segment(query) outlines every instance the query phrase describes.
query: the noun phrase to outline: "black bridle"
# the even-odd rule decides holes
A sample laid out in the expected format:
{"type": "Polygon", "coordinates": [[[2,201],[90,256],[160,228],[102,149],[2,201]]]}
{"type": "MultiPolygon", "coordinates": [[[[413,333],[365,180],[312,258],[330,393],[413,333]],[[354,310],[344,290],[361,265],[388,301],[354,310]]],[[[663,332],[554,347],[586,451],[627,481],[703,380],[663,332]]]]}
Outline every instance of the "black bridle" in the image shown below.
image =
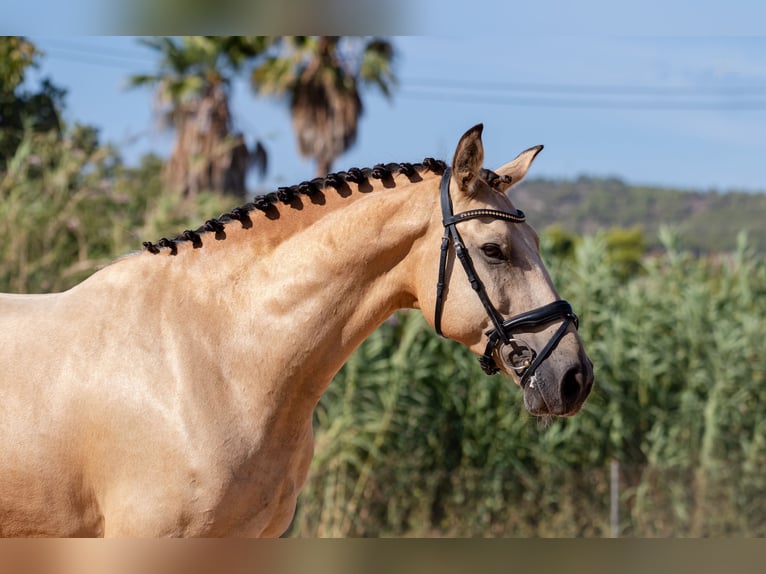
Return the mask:
{"type": "Polygon", "coordinates": [[[571,323],[577,328],[579,324],[578,318],[567,301],[559,300],[504,320],[490,301],[483,284],[477,274],[467,250],[457,229],[457,224],[471,219],[482,218],[491,218],[517,223],[525,222],[525,214],[519,210],[514,213],[488,209],[477,209],[454,214],[449,188],[451,176],[451,169],[447,168],[442,177],[440,189],[442,216],[445,230],[442,241],[435,307],[435,331],[442,337],[441,318],[443,306],[447,255],[451,243],[473,289],[477,294],[493,325],[486,333],[487,343],[484,353],[479,359],[482,369],[490,376],[500,371],[492,355],[499,344],[508,345],[519,343],[531,353],[518,367],[512,367],[519,372],[521,386],[524,387],[539,366],[549,355],[564,335],[571,323]],[[545,325],[557,320],[563,322],[539,354],[521,339],[514,337],[513,333],[527,329],[545,325]]]}

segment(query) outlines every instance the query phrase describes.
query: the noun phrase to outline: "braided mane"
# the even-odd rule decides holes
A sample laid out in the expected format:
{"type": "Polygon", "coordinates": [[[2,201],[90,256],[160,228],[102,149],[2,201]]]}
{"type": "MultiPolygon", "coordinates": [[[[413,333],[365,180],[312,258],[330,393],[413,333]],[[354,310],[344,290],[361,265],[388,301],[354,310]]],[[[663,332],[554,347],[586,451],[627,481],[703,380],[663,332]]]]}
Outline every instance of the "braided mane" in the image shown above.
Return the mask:
{"type": "Polygon", "coordinates": [[[348,170],[330,174],[322,178],[317,178],[287,187],[280,187],[274,192],[255,197],[251,202],[233,209],[217,218],[209,219],[201,226],[195,230],[186,230],[173,239],[162,238],[155,243],[147,241],[142,244],[145,250],[153,254],[159,254],[162,248],[169,248],[169,255],[176,255],[178,242],[191,242],[194,249],[202,247],[203,234],[213,233],[216,240],[226,239],[226,225],[236,220],[240,222],[242,228],[249,229],[253,224],[250,214],[253,210],[262,211],[270,220],[279,218],[278,204],[292,205],[300,201],[299,196],[307,196],[317,203],[322,203],[320,196],[323,191],[332,188],[342,195],[350,193],[349,183],[354,183],[361,187],[369,178],[378,179],[393,184],[393,175],[402,174],[414,182],[421,180],[420,174],[427,170],[441,175],[447,167],[444,161],[431,158],[426,158],[419,164],[403,163],[378,164],[371,168],[352,168],[348,170]]]}

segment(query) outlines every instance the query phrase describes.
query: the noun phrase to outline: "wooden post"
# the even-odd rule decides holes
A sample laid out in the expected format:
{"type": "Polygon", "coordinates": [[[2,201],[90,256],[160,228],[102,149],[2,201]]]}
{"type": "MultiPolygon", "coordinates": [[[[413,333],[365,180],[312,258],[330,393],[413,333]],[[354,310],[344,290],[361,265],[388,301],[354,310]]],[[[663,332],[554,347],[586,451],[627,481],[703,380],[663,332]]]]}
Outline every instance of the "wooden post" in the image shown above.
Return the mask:
{"type": "Polygon", "coordinates": [[[618,538],[620,534],[619,521],[619,462],[617,459],[613,458],[610,463],[610,516],[611,538],[618,538]]]}

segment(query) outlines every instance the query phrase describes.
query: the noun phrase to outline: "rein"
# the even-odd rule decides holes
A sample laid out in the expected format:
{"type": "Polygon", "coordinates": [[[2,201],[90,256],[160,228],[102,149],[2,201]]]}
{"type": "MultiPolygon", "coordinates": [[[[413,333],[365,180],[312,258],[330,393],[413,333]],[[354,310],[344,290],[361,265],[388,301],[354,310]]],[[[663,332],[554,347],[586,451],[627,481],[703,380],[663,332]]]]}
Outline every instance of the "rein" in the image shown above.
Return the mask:
{"type": "Polygon", "coordinates": [[[444,336],[441,329],[441,318],[443,309],[447,253],[452,245],[470,283],[480,300],[494,327],[486,332],[487,344],[484,353],[479,359],[483,371],[490,376],[500,372],[492,353],[501,345],[505,346],[520,343],[532,353],[519,367],[513,367],[520,375],[520,385],[524,388],[542,362],[547,358],[564,335],[571,323],[578,329],[579,321],[570,304],[564,300],[559,300],[504,320],[500,314],[491,303],[482,282],[476,273],[473,263],[457,228],[457,224],[471,219],[484,218],[498,219],[514,223],[523,223],[526,218],[524,213],[518,209],[514,213],[488,209],[477,209],[454,214],[449,188],[451,177],[451,169],[447,167],[442,177],[440,187],[440,197],[443,223],[445,230],[442,240],[435,306],[435,329],[438,335],[444,336]],[[514,337],[513,332],[527,328],[543,326],[557,320],[563,322],[539,354],[521,339],[514,337]]]}

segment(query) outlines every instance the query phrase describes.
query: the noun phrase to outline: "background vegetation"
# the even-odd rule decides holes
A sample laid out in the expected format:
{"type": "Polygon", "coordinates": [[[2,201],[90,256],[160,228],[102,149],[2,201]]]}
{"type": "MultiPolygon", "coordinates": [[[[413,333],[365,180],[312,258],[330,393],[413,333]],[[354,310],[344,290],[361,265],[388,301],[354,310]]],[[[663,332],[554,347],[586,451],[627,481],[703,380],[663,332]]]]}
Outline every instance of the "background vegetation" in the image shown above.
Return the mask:
{"type": "Polygon", "coordinates": [[[738,231],[747,231],[750,240],[761,252],[766,251],[766,199],[763,194],[732,191],[724,192],[713,190],[681,190],[658,187],[629,185],[616,178],[581,177],[573,181],[538,179],[528,182],[517,194],[518,200],[533,221],[543,229],[553,224],[567,232],[588,235],[609,227],[634,228],[642,230],[651,248],[661,248],[658,231],[665,224],[679,229],[679,246],[700,253],[727,251],[735,250],[738,231]]]}
{"type": "MultiPolygon", "coordinates": [[[[337,376],[316,411],[316,455],[290,534],[296,536],[609,536],[609,466],[620,461],[620,534],[626,536],[766,535],[766,363],[762,345],[766,334],[766,269],[762,229],[751,225],[766,208],[763,195],[717,194],[631,187],[615,180],[581,179],[575,182],[528,181],[517,191],[518,204],[543,233],[543,254],[562,296],[571,301],[581,318],[581,333],[596,368],[596,386],[582,413],[544,426],[524,412],[520,392],[508,378],[484,376],[474,356],[455,343],[437,338],[416,312],[399,312],[369,338],[337,376]],[[738,217],[720,216],[728,209],[738,217]]],[[[190,196],[164,192],[162,160],[149,156],[138,166],[125,166],[117,150],[101,143],[92,127],[23,121],[1,130],[7,146],[0,161],[0,292],[37,292],[67,289],[115,257],[139,248],[142,239],[155,239],[201,223],[241,201],[211,190],[190,196]]],[[[20,94],[17,83],[7,82],[5,102],[20,94]]]]}

